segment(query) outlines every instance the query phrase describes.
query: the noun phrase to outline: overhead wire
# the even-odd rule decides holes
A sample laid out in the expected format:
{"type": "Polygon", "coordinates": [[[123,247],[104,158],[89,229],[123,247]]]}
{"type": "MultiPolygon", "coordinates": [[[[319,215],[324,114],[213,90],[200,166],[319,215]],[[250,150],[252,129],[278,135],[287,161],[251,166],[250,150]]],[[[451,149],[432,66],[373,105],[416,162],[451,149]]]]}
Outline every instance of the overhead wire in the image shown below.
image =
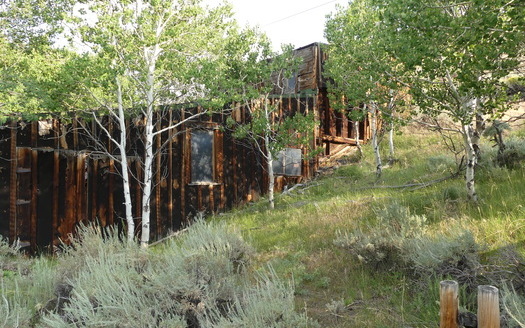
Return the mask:
{"type": "Polygon", "coordinates": [[[332,0],[327,2],[305,10],[293,14],[279,19],[263,25],[264,27],[269,26],[283,21],[297,16],[305,13],[312,10],[316,9],[334,2],[339,1],[337,0],[332,0]]]}

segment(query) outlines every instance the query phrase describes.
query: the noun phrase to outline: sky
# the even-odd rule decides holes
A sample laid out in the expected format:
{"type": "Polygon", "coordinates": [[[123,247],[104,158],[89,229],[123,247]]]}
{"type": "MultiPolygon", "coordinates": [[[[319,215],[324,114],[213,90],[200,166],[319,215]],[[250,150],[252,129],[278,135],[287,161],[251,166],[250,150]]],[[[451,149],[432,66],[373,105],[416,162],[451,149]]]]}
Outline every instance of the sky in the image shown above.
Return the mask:
{"type": "MultiPolygon", "coordinates": [[[[324,35],[324,27],[327,15],[336,10],[336,5],[347,6],[349,0],[229,0],[233,7],[237,21],[242,25],[259,26],[261,30],[267,34],[272,41],[274,50],[279,50],[281,44],[293,44],[296,48],[304,46],[314,42],[326,42],[324,35]]],[[[208,0],[204,2],[214,5],[220,3],[220,0],[208,0]]]]}

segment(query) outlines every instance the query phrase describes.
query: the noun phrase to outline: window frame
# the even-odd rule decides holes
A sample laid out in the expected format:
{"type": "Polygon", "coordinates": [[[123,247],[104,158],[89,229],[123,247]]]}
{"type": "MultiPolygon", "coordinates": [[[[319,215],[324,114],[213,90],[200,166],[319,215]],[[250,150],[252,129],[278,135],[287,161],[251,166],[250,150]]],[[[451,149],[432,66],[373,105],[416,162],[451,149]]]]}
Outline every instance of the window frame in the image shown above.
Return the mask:
{"type": "Polygon", "coordinates": [[[198,126],[191,129],[188,134],[189,140],[189,154],[188,167],[189,165],[188,185],[198,186],[201,185],[219,185],[222,183],[218,182],[217,161],[217,150],[216,145],[217,139],[216,134],[219,126],[198,126]],[[195,161],[194,144],[194,135],[200,132],[206,133],[210,136],[211,148],[211,155],[210,153],[211,161],[211,179],[207,180],[199,180],[195,179],[194,170],[196,166],[194,165],[195,161]]]}
{"type": "Polygon", "coordinates": [[[272,165],[275,177],[276,176],[301,177],[303,174],[303,169],[302,165],[303,159],[303,153],[301,148],[287,147],[277,153],[277,158],[273,160],[272,165]],[[291,158],[291,163],[288,164],[287,158],[291,158]],[[298,153],[299,157],[296,156],[297,154],[286,155],[290,153],[298,153]],[[299,170],[298,174],[293,174],[295,170],[299,170]],[[295,166],[298,165],[298,168],[295,166]]]}

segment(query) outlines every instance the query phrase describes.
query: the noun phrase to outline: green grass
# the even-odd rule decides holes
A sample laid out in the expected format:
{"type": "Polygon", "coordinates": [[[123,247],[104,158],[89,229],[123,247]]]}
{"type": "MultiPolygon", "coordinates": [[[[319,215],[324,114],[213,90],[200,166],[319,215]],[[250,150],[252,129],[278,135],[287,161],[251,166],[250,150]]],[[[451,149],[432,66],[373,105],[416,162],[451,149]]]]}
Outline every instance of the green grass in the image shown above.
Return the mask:
{"type": "MultiPolygon", "coordinates": [[[[379,181],[375,176],[372,152],[366,148],[363,162],[343,166],[330,175],[313,180],[306,188],[299,188],[290,195],[277,197],[276,210],[268,211],[264,200],[212,219],[225,221],[239,228],[256,249],[260,266],[270,262],[281,277],[294,279],[296,290],[296,306],[320,322],[322,327],[435,327],[438,323],[439,280],[447,277],[435,277],[423,286],[404,271],[386,268],[374,268],[361,264],[349,252],[335,246],[333,242],[338,231],[352,231],[358,227],[373,226],[375,210],[394,201],[409,208],[412,214],[424,215],[428,218],[429,230],[434,234],[448,233],[456,229],[471,230],[476,240],[488,254],[510,245],[516,245],[521,252],[525,249],[525,210],[521,202],[525,191],[525,169],[509,170],[492,167],[478,170],[477,190],[481,200],[478,205],[465,203],[466,194],[463,179],[451,179],[422,188],[389,188],[387,187],[426,182],[450,175],[455,169],[455,161],[438,135],[418,132],[406,132],[396,140],[398,162],[385,170],[379,181]],[[341,313],[333,313],[326,304],[345,304],[341,313]]],[[[472,296],[463,292],[462,301],[468,307],[472,302],[472,296]]]]}
{"type": "MultiPolygon", "coordinates": [[[[481,249],[479,257],[484,264],[497,258],[502,251],[513,248],[521,255],[525,255],[525,209],[522,200],[525,193],[525,164],[519,169],[509,170],[495,167],[486,159],[477,173],[477,189],[480,199],[478,204],[465,203],[466,194],[462,176],[418,188],[413,184],[429,182],[451,175],[455,169],[455,161],[438,135],[407,130],[396,141],[398,162],[386,169],[380,179],[376,179],[374,159],[371,150],[366,145],[364,159],[358,163],[344,165],[331,173],[319,177],[288,195],[277,195],[275,210],[269,211],[264,199],[227,213],[212,217],[209,221],[220,221],[240,232],[255,249],[255,261],[250,261],[249,273],[257,274],[268,269],[268,263],[280,279],[293,281],[295,288],[295,309],[318,321],[321,327],[434,327],[438,326],[439,298],[439,280],[455,277],[437,275],[419,276],[399,263],[363,264],[348,250],[333,244],[339,233],[359,231],[370,233],[377,229],[380,211],[394,203],[409,209],[410,214],[427,217],[424,233],[428,236],[446,236],[466,230],[470,231],[481,249]]],[[[16,256],[6,243],[0,243],[0,297],[17,298],[13,308],[0,304],[1,316],[15,315],[17,310],[27,322],[37,322],[46,312],[42,310],[55,296],[57,284],[83,272],[80,268],[91,252],[109,254],[123,245],[106,240],[104,246],[96,238],[92,243],[86,242],[72,254],[78,261],[65,260],[61,257],[32,259],[16,256]]],[[[161,268],[173,259],[173,245],[180,246],[189,240],[198,245],[216,240],[211,230],[197,235],[181,234],[181,238],[151,248],[148,256],[139,251],[133,256],[143,276],[147,278],[143,271],[157,263],[161,268]]],[[[475,296],[469,286],[461,285],[460,306],[473,312],[475,296]]],[[[236,249],[245,244],[226,238],[226,249],[236,249]]],[[[167,278],[174,279],[173,272],[169,270],[158,285],[164,285],[167,278]]],[[[525,136],[524,130],[512,132],[516,136],[525,136]]],[[[206,260],[212,273],[218,270],[206,260]]],[[[174,255],[190,254],[185,250],[174,255]]],[[[86,285],[91,288],[94,284],[87,280],[86,285]]]]}

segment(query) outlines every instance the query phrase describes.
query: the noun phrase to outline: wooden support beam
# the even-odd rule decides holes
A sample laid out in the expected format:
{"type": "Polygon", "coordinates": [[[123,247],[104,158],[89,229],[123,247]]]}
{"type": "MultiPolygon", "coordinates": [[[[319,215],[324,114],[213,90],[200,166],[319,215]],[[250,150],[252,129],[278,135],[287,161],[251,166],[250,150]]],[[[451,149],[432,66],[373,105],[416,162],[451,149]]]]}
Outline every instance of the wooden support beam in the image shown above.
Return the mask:
{"type": "Polygon", "coordinates": [[[356,140],[347,138],[332,136],[326,136],[326,135],[322,137],[323,142],[324,141],[328,141],[329,142],[343,144],[356,145],[356,140]]]}

